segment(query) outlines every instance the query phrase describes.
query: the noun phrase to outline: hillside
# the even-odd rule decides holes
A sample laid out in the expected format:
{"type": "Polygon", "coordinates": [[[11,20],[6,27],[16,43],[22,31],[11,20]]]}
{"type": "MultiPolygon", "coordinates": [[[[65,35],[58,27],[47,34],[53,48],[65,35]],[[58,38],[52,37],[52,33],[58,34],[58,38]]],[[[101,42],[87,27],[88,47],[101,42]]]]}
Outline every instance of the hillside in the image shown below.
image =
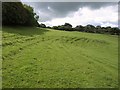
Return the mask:
{"type": "Polygon", "coordinates": [[[118,36],[116,35],[112,35],[94,34],[88,33],[74,32],[60,31],[48,29],[33,28],[23,27],[3,27],[3,38],[2,42],[3,48],[3,61],[2,65],[3,77],[3,88],[20,87],[25,88],[29,87],[36,88],[38,87],[43,88],[62,88],[60,87],[69,88],[73,87],[77,88],[79,87],[82,88],[87,87],[92,88],[97,87],[117,87],[118,85],[118,36]]]}

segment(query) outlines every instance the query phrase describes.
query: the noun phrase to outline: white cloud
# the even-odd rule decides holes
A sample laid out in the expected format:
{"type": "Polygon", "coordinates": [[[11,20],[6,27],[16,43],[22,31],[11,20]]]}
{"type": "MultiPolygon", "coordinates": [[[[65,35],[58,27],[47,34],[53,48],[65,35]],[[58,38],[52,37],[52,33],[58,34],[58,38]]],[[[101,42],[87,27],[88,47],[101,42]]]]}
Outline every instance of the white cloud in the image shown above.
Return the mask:
{"type": "MultiPolygon", "coordinates": [[[[102,7],[99,9],[95,9],[93,10],[87,7],[79,8],[79,10],[71,13],[66,16],[67,17],[61,18],[55,18],[49,21],[44,22],[40,22],[38,23],[43,23],[47,25],[54,26],[58,25],[62,25],[66,22],[72,24],[74,28],[76,25],[84,25],[91,24],[95,25],[108,26],[117,27],[118,25],[117,26],[118,18],[118,6],[116,5],[113,6],[102,7]]],[[[48,7],[49,10],[52,10],[50,9],[52,8],[48,7]]]]}
{"type": "Polygon", "coordinates": [[[48,10],[52,12],[54,12],[54,10],[50,7],[48,5],[48,10]]]}

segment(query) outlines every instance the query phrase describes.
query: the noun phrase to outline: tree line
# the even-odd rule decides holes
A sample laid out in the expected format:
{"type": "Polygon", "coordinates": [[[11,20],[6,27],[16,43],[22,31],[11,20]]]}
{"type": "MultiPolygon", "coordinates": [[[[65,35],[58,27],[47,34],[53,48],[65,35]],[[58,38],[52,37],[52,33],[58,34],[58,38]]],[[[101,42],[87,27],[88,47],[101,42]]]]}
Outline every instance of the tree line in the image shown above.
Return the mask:
{"type": "Polygon", "coordinates": [[[74,28],[72,28],[72,25],[68,23],[66,23],[63,25],[56,26],[50,27],[46,27],[46,25],[44,24],[40,24],[39,27],[45,28],[49,28],[57,30],[70,31],[75,31],[84,32],[93,33],[106,34],[116,35],[120,35],[120,29],[117,27],[113,27],[107,26],[109,27],[94,26],[89,24],[85,26],[79,25],[78,25],[74,28]]]}
{"type": "Polygon", "coordinates": [[[3,2],[2,5],[2,24],[5,25],[12,25],[16,26],[14,25],[29,26],[38,26],[38,22],[37,21],[39,17],[35,14],[37,13],[34,13],[33,8],[27,5],[23,4],[20,2],[3,2]]]}

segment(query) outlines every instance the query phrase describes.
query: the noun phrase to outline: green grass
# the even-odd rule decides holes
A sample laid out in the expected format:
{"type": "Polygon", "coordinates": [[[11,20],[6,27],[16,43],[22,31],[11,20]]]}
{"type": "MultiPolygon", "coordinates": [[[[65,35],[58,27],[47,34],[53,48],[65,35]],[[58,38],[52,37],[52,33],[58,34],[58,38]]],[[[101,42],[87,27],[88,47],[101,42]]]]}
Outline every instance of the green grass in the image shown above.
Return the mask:
{"type": "Polygon", "coordinates": [[[3,47],[2,46],[3,54],[2,70],[3,78],[3,83],[2,81],[3,88],[12,88],[12,87],[16,88],[20,87],[29,88],[63,88],[61,87],[68,88],[92,88],[97,87],[95,88],[104,87],[102,88],[118,87],[118,36],[109,35],[97,34],[88,33],[74,32],[59,31],[55,30],[46,29],[22,27],[3,27],[3,31],[2,35],[3,39],[2,41],[3,47]]]}

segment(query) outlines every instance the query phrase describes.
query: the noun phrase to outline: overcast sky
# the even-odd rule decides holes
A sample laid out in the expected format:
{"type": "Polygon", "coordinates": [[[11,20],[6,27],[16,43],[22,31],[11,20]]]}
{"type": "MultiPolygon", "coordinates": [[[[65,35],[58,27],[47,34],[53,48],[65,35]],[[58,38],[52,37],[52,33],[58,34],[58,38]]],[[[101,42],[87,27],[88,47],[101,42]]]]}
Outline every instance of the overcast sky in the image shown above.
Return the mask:
{"type": "Polygon", "coordinates": [[[62,25],[65,23],[69,23],[73,25],[74,28],[77,25],[84,25],[82,26],[89,24],[95,25],[108,26],[117,27],[118,25],[118,7],[117,2],[85,2],[24,2],[24,3],[29,5],[33,7],[35,12],[39,15],[39,23],[43,23],[47,25],[47,26],[51,26],[62,25]]]}

